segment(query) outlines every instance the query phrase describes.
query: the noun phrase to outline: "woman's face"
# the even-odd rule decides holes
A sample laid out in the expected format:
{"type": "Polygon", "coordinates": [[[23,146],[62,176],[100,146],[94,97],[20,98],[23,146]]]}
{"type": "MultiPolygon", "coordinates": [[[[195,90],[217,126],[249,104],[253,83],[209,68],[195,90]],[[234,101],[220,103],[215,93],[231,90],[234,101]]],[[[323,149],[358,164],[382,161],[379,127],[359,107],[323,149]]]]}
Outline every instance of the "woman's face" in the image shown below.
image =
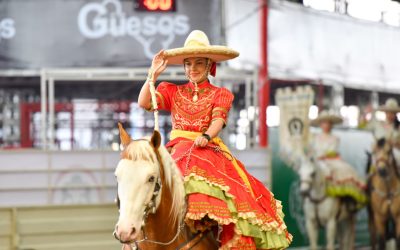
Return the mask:
{"type": "Polygon", "coordinates": [[[193,82],[199,83],[203,82],[208,76],[207,67],[208,58],[201,58],[197,57],[195,58],[188,58],[184,60],[184,67],[186,75],[190,77],[188,78],[193,82]]]}
{"type": "Polygon", "coordinates": [[[391,123],[393,123],[395,121],[396,117],[396,113],[394,112],[385,112],[386,114],[386,120],[391,123]]]}
{"type": "Polygon", "coordinates": [[[323,132],[328,133],[330,133],[332,128],[332,123],[328,121],[322,121],[320,124],[320,126],[323,132]]]}

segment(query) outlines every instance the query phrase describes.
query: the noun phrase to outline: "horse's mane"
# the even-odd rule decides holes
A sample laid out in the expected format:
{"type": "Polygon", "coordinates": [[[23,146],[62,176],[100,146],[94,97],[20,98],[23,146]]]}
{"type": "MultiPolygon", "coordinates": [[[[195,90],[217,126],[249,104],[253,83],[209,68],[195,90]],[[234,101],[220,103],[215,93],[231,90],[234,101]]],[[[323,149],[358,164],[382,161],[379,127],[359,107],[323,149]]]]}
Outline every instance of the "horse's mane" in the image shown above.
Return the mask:
{"type": "MultiPolygon", "coordinates": [[[[162,163],[164,167],[164,176],[165,178],[164,183],[168,186],[171,191],[172,199],[171,216],[174,223],[177,221],[181,222],[183,220],[183,216],[185,212],[185,194],[183,182],[180,172],[175,163],[175,162],[167,150],[163,145],[160,145],[158,149],[162,163]]],[[[158,163],[157,157],[152,146],[150,144],[150,138],[144,138],[147,140],[137,140],[133,141],[127,146],[126,151],[130,159],[134,160],[143,160],[150,161],[154,163],[158,163]]]]}
{"type": "Polygon", "coordinates": [[[392,151],[393,147],[388,140],[385,139],[387,138],[382,138],[377,141],[376,146],[379,150],[381,150],[386,146],[384,145],[389,144],[391,149],[389,153],[390,153],[390,157],[392,157],[393,163],[391,167],[392,167],[398,179],[399,177],[400,179],[400,173],[398,167],[397,169],[397,164],[396,159],[392,151]]]}

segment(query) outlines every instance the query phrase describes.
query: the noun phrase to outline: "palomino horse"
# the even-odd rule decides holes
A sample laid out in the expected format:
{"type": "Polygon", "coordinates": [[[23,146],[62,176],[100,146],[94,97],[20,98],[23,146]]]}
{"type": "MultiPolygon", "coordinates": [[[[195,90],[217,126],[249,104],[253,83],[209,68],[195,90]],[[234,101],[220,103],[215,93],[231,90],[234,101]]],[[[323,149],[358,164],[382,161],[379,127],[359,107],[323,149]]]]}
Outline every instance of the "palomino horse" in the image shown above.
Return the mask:
{"type": "Polygon", "coordinates": [[[301,160],[300,167],[298,171],[300,178],[300,192],[304,198],[303,208],[306,219],[306,228],[310,243],[310,250],[317,250],[318,231],[319,227],[326,226],[326,237],[327,245],[326,249],[331,250],[335,249],[335,239],[337,232],[340,245],[340,249],[349,250],[354,248],[354,241],[355,233],[354,229],[355,225],[355,214],[344,200],[336,197],[330,197],[326,195],[326,177],[319,164],[314,162],[305,156],[303,156],[301,160]]]}
{"type": "Polygon", "coordinates": [[[121,158],[115,171],[118,184],[118,193],[117,202],[119,206],[119,218],[115,228],[114,237],[123,244],[123,249],[132,249],[132,245],[139,249],[217,249],[218,245],[212,234],[204,232],[192,235],[184,224],[183,219],[186,208],[184,187],[182,177],[174,161],[165,147],[161,145],[161,138],[158,131],[154,131],[152,137],[147,139],[132,140],[119,123],[121,142],[124,148],[121,154],[121,158]]]}
{"type": "Polygon", "coordinates": [[[372,249],[375,249],[375,240],[377,236],[379,249],[381,250],[385,249],[386,240],[390,238],[396,238],[397,249],[400,249],[400,177],[398,169],[397,169],[392,147],[389,142],[384,139],[378,140],[378,141],[373,150],[372,157],[372,165],[374,168],[371,172],[368,183],[369,189],[370,202],[369,206],[370,212],[370,228],[372,243],[372,249]]]}

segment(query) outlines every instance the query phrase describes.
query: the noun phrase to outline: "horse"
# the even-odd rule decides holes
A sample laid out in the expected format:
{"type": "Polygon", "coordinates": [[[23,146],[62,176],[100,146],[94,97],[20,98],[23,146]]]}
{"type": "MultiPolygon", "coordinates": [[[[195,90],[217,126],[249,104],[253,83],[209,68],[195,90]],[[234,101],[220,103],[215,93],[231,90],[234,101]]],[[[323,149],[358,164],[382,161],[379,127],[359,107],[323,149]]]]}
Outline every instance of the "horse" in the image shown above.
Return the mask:
{"type": "Polygon", "coordinates": [[[210,231],[192,233],[183,221],[186,209],[184,185],[182,176],[173,159],[165,147],[161,145],[161,135],[155,130],[150,138],[132,140],[120,123],[119,126],[121,143],[123,147],[120,160],[115,171],[118,185],[117,202],[119,209],[119,217],[115,227],[114,237],[123,244],[122,249],[149,249],[153,250],[164,249],[192,249],[196,250],[207,249],[218,249],[218,243],[210,231]]]}
{"type": "Polygon", "coordinates": [[[393,152],[392,144],[385,139],[379,139],[374,147],[372,154],[372,170],[369,175],[368,181],[370,202],[369,206],[371,214],[370,215],[371,237],[374,241],[371,249],[375,249],[375,240],[378,239],[378,249],[385,249],[386,241],[391,238],[395,238],[396,240],[397,249],[400,249],[400,175],[393,152]]]}
{"type": "Polygon", "coordinates": [[[318,237],[318,229],[324,225],[326,228],[326,238],[327,244],[326,249],[331,250],[335,249],[335,237],[338,236],[340,247],[339,249],[354,249],[355,227],[355,211],[350,207],[348,202],[342,198],[327,196],[326,191],[326,177],[324,172],[319,165],[311,159],[303,155],[300,160],[299,169],[298,169],[300,180],[300,193],[303,197],[303,206],[306,222],[306,228],[310,244],[310,250],[316,250],[318,247],[317,243],[318,237]]]}

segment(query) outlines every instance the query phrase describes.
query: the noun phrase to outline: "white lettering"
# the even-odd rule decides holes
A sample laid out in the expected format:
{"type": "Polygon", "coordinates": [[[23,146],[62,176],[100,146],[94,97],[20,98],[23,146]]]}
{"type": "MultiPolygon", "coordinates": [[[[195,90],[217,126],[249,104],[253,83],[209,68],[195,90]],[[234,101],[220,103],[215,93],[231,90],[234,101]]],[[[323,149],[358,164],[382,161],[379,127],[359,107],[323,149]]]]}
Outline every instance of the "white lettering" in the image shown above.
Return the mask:
{"type": "Polygon", "coordinates": [[[107,25],[106,20],[103,19],[99,16],[106,14],[107,12],[106,8],[102,5],[101,5],[94,3],[90,3],[86,5],[80,10],[78,17],[78,25],[80,30],[82,34],[88,38],[95,39],[100,38],[106,35],[107,33],[107,25]],[[87,21],[89,20],[87,20],[90,14],[95,15],[92,26],[91,28],[89,24],[87,21]]]}
{"type": "Polygon", "coordinates": [[[158,30],[157,27],[157,21],[155,17],[153,16],[148,16],[143,19],[143,29],[142,33],[147,36],[152,36],[156,35],[158,30]]]}
{"type": "Polygon", "coordinates": [[[163,15],[159,17],[153,15],[149,15],[142,18],[131,16],[127,17],[123,10],[120,0],[104,0],[100,3],[89,3],[82,7],[78,15],[78,26],[81,33],[84,37],[91,39],[98,39],[106,36],[119,37],[129,36],[137,40],[143,47],[145,55],[150,59],[157,51],[151,51],[152,46],[158,50],[159,46],[153,46],[153,43],[158,42],[164,49],[168,48],[175,39],[176,35],[184,35],[188,33],[190,29],[189,20],[188,16],[184,15],[173,15],[175,16],[163,15]],[[156,35],[160,35],[164,38],[155,38],[156,35]]]}
{"type": "Polygon", "coordinates": [[[131,36],[136,36],[140,34],[141,27],[141,23],[139,19],[134,17],[129,17],[127,21],[127,33],[131,36]]]}
{"type": "Polygon", "coordinates": [[[188,16],[181,15],[176,17],[175,33],[179,35],[184,35],[188,33],[190,29],[189,23],[188,16]]]}
{"type": "Polygon", "coordinates": [[[14,37],[16,33],[15,22],[13,19],[9,18],[5,18],[1,20],[0,21],[0,39],[10,39],[14,37]]]}

